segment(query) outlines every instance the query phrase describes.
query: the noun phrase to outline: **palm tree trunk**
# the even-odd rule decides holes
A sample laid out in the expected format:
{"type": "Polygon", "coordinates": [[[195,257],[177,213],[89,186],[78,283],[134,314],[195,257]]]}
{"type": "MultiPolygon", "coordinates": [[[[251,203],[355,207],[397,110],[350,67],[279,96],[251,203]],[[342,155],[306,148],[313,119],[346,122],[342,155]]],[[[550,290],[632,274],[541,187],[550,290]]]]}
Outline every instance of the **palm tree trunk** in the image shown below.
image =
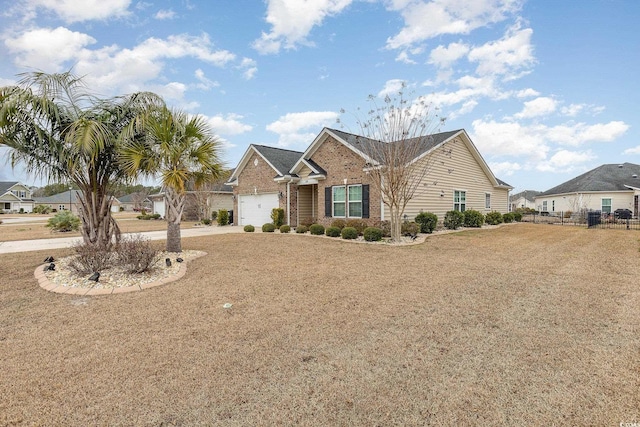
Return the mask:
{"type": "Polygon", "coordinates": [[[170,187],[166,187],[165,192],[167,230],[166,251],[169,252],[181,252],[181,219],[184,208],[185,195],[179,193],[174,189],[170,187]]]}

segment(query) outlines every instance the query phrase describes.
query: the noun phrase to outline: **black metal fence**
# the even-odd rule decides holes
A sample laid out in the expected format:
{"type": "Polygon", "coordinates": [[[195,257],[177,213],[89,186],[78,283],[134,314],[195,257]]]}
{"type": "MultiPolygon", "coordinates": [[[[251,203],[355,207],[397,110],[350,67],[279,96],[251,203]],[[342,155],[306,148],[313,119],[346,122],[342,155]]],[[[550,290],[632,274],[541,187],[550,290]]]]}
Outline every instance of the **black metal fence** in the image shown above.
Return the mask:
{"type": "Polygon", "coordinates": [[[543,215],[535,213],[527,214],[523,214],[522,222],[527,222],[568,226],[578,226],[590,228],[607,229],[619,229],[640,230],[640,220],[637,218],[623,218],[613,213],[604,213],[600,211],[583,211],[574,213],[570,212],[556,212],[543,215]]]}

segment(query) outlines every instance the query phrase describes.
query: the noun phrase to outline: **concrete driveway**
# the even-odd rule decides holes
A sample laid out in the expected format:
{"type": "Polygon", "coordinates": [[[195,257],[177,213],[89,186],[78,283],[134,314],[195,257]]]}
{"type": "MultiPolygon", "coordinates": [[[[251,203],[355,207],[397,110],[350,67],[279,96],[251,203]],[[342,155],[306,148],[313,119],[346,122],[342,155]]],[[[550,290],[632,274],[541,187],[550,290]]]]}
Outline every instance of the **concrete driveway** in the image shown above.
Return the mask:
{"type": "MultiPolygon", "coordinates": [[[[82,239],[78,237],[70,238],[57,238],[0,242],[0,254],[7,253],[13,253],[64,248],[69,247],[82,239]]],[[[181,237],[194,237],[207,235],[239,233],[243,232],[243,227],[235,226],[226,226],[222,227],[214,226],[209,226],[205,227],[201,227],[185,229],[181,230],[181,237]]],[[[166,240],[166,229],[159,231],[155,231],[139,233],[130,233],[133,234],[141,234],[152,240],[166,240]]]]}

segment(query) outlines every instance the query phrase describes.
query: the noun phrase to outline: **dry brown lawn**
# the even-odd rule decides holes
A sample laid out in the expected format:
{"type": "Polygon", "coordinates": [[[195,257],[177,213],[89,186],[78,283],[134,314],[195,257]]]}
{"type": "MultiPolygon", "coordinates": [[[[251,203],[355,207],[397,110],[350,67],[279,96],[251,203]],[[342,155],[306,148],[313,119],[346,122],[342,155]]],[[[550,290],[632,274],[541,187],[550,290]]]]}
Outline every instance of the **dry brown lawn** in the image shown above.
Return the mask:
{"type": "Polygon", "coordinates": [[[210,254],[190,263],[186,278],[166,286],[135,293],[98,297],[65,296],[46,292],[37,286],[32,273],[48,252],[0,255],[0,409],[0,425],[128,426],[259,425],[616,425],[640,420],[640,233],[633,231],[518,224],[495,229],[434,236],[417,246],[396,247],[358,244],[300,235],[258,234],[221,235],[184,239],[183,248],[205,250],[210,254]]]}
{"type": "MultiPolygon", "coordinates": [[[[54,238],[61,237],[81,237],[80,232],[67,232],[63,233],[53,232],[50,228],[46,228],[47,216],[41,215],[22,215],[18,216],[0,215],[0,220],[5,220],[9,218],[26,218],[34,221],[19,223],[8,223],[0,224],[0,241],[11,241],[54,238]]],[[[122,232],[125,233],[136,233],[150,231],[166,230],[167,226],[166,222],[162,220],[140,220],[136,219],[135,215],[128,213],[118,213],[114,215],[122,232]]],[[[181,225],[182,229],[192,228],[196,221],[183,221],[181,225]]]]}

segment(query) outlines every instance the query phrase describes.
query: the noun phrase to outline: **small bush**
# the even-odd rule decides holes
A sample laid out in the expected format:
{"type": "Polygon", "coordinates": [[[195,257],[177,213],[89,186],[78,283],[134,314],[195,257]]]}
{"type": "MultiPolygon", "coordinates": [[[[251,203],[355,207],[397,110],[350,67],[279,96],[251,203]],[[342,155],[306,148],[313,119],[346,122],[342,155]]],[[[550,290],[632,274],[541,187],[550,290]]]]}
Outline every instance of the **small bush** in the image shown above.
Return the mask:
{"type": "Polygon", "coordinates": [[[325,232],[326,236],[331,237],[339,237],[341,233],[341,229],[339,227],[333,226],[329,226],[331,227],[326,228],[325,232]]]}
{"type": "Polygon", "coordinates": [[[295,231],[296,231],[297,234],[304,234],[309,231],[308,227],[304,225],[300,225],[298,226],[297,226],[295,231]]]}
{"type": "Polygon", "coordinates": [[[0,220],[0,224],[4,223],[2,222],[4,221],[0,220]]]}
{"type": "Polygon", "coordinates": [[[325,229],[323,225],[319,224],[312,224],[309,228],[310,233],[314,235],[323,235],[325,229]]]}
{"type": "Polygon", "coordinates": [[[63,211],[58,213],[53,217],[49,219],[46,226],[52,229],[53,231],[64,232],[76,231],[79,230],[80,224],[80,219],[69,211],[63,211]]]}
{"type": "Polygon", "coordinates": [[[138,274],[150,270],[157,261],[158,250],[151,246],[150,240],[144,237],[140,234],[128,236],[123,237],[115,249],[115,263],[123,267],[126,273],[133,274],[138,274]]]}
{"type": "Polygon", "coordinates": [[[284,224],[284,209],[280,208],[273,208],[271,214],[271,218],[275,227],[278,228],[284,224]]]}
{"type": "Polygon", "coordinates": [[[217,221],[217,217],[218,213],[217,211],[212,211],[211,214],[211,220],[213,221],[217,221]]]}
{"type": "Polygon", "coordinates": [[[464,214],[459,211],[452,210],[445,213],[444,224],[445,228],[449,229],[454,230],[458,228],[463,225],[464,221],[464,214]]]}
{"type": "Polygon", "coordinates": [[[270,233],[274,232],[276,228],[274,224],[272,223],[264,223],[262,227],[262,232],[270,232],[270,233]]]}
{"type": "Polygon", "coordinates": [[[279,230],[281,233],[285,233],[285,234],[290,232],[291,228],[290,226],[285,224],[280,226],[279,230]]]}
{"type": "Polygon", "coordinates": [[[372,242],[379,241],[382,239],[382,235],[383,233],[381,229],[376,227],[368,227],[364,230],[363,234],[365,242],[366,241],[372,242]]]}
{"type": "Polygon", "coordinates": [[[150,214],[151,219],[157,220],[161,218],[161,215],[159,213],[155,213],[151,215],[150,214]]]}
{"type": "Polygon", "coordinates": [[[336,219],[331,222],[331,227],[335,227],[340,229],[341,231],[346,225],[346,224],[345,220],[341,219],[336,219]]]}
{"type": "Polygon", "coordinates": [[[20,214],[24,214],[25,213],[24,208],[20,208],[19,212],[20,214]]]}
{"type": "Polygon", "coordinates": [[[565,211],[563,215],[565,219],[566,218],[571,218],[572,214],[572,211],[568,210],[569,211],[565,211]]]}
{"type": "Polygon", "coordinates": [[[401,226],[401,234],[405,235],[409,234],[411,235],[415,235],[419,233],[421,228],[420,225],[415,222],[404,221],[401,226]]]}
{"type": "Polygon", "coordinates": [[[144,208],[142,208],[140,212],[141,212],[141,215],[147,215],[147,210],[144,208]]]}
{"type": "Polygon", "coordinates": [[[108,246],[98,246],[87,244],[81,241],[71,246],[75,253],[74,257],[70,259],[69,266],[79,275],[84,275],[91,274],[95,272],[101,271],[111,266],[115,258],[115,254],[108,246]]]}
{"type": "Polygon", "coordinates": [[[347,221],[345,226],[355,228],[358,234],[361,235],[366,227],[367,227],[367,223],[365,221],[358,219],[351,219],[347,221]]]}
{"type": "Polygon", "coordinates": [[[342,239],[355,239],[357,238],[359,233],[358,232],[356,228],[347,226],[341,230],[341,235],[342,239]]]}
{"type": "Polygon", "coordinates": [[[483,226],[485,218],[483,214],[476,210],[468,210],[464,212],[464,227],[476,227],[478,228],[483,226]]]}
{"type": "Polygon", "coordinates": [[[490,225],[495,225],[499,224],[503,222],[503,215],[499,212],[495,211],[491,211],[493,212],[490,212],[486,215],[485,222],[490,225]]]}
{"type": "Polygon", "coordinates": [[[244,231],[247,232],[253,232],[255,231],[255,227],[252,225],[245,225],[244,227],[244,231]]]}
{"type": "Polygon", "coordinates": [[[207,218],[205,218],[201,220],[201,223],[204,225],[211,225],[211,220],[207,218]]]}
{"type": "Polygon", "coordinates": [[[435,229],[437,225],[438,221],[438,216],[430,212],[420,212],[415,218],[415,222],[419,224],[421,233],[426,233],[431,234],[435,229]]]}
{"type": "Polygon", "coordinates": [[[504,214],[503,214],[502,218],[505,224],[506,223],[512,223],[514,220],[514,214],[512,213],[506,213],[504,214]]]}
{"type": "Polygon", "coordinates": [[[307,228],[316,223],[316,219],[313,217],[307,217],[300,220],[300,225],[303,225],[307,227],[307,228]]]}
{"type": "Polygon", "coordinates": [[[513,212],[515,222],[521,222],[523,217],[522,213],[518,212],[513,212]]]}
{"type": "Polygon", "coordinates": [[[42,214],[47,214],[51,213],[51,207],[50,207],[46,205],[38,205],[34,207],[33,212],[33,213],[42,214]]]}
{"type": "Polygon", "coordinates": [[[225,209],[220,209],[217,214],[217,215],[216,219],[219,226],[224,226],[228,225],[229,221],[229,212],[225,209]]]}
{"type": "Polygon", "coordinates": [[[377,224],[377,228],[381,229],[382,231],[383,237],[390,237],[391,235],[391,228],[390,221],[385,220],[383,221],[379,221],[377,224]]]}

